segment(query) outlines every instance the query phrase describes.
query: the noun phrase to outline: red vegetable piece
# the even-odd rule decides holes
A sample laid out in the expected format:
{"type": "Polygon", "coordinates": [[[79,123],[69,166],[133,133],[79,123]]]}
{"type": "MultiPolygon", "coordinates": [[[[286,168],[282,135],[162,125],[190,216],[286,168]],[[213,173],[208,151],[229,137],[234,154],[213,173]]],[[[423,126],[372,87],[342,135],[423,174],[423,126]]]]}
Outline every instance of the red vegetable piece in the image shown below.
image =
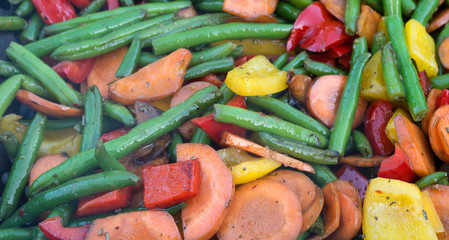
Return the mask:
{"type": "Polygon", "coordinates": [[[346,69],[350,69],[350,65],[351,55],[352,52],[348,52],[350,53],[344,55],[338,59],[338,63],[345,67],[346,69]]]}
{"type": "Polygon", "coordinates": [[[198,195],[200,190],[201,176],[200,163],[198,159],[193,159],[188,161],[162,165],[155,165],[147,164],[142,167],[142,178],[144,185],[144,205],[149,209],[160,208],[158,209],[166,208],[198,195]]]}
{"type": "Polygon", "coordinates": [[[217,87],[221,87],[223,85],[223,81],[218,78],[216,74],[212,73],[210,73],[202,77],[191,80],[193,81],[188,81],[190,82],[201,81],[210,83],[217,86],[217,87]]]}
{"type": "Polygon", "coordinates": [[[327,51],[326,52],[328,55],[334,58],[338,58],[352,51],[352,47],[353,45],[352,40],[351,42],[347,42],[336,46],[331,48],[327,51]]]}
{"type": "Polygon", "coordinates": [[[112,10],[118,8],[119,6],[119,1],[117,0],[107,0],[107,8],[108,10],[112,10]]]}
{"type": "Polygon", "coordinates": [[[431,84],[427,75],[425,71],[422,71],[418,73],[419,81],[421,87],[426,98],[428,98],[427,97],[429,93],[432,88],[431,84]]]}
{"type": "Polygon", "coordinates": [[[303,10],[295,21],[294,26],[287,43],[287,50],[290,51],[297,47],[298,45],[302,48],[314,52],[323,52],[335,46],[351,41],[352,37],[346,34],[344,24],[336,19],[336,18],[329,13],[322,3],[318,1],[311,4],[303,10]]]}
{"type": "Polygon", "coordinates": [[[131,130],[126,128],[120,128],[122,129],[117,129],[107,133],[105,133],[101,136],[100,137],[101,140],[103,140],[103,142],[106,142],[116,138],[122,136],[126,134],[131,130]]]}
{"type": "Polygon", "coordinates": [[[235,60],[234,63],[235,67],[237,67],[241,65],[242,65],[248,61],[252,58],[256,56],[254,55],[247,55],[240,57],[235,60]]]}
{"type": "Polygon", "coordinates": [[[95,58],[90,58],[86,59],[71,61],[63,61],[52,67],[53,70],[58,73],[58,75],[62,77],[63,78],[67,78],[71,81],[75,83],[81,83],[85,81],[91,70],[95,62],[95,58]]]}
{"type": "Polygon", "coordinates": [[[341,180],[345,180],[351,183],[357,188],[359,193],[362,200],[363,201],[369,182],[369,180],[355,167],[345,164],[336,172],[336,176],[341,180]]]}
{"type": "Polygon", "coordinates": [[[312,60],[324,63],[334,67],[336,66],[336,60],[328,55],[326,54],[321,54],[309,53],[308,55],[312,60]]]}
{"type": "Polygon", "coordinates": [[[407,182],[413,182],[418,178],[413,171],[406,156],[398,144],[395,144],[395,154],[386,159],[381,162],[380,168],[377,174],[380,177],[401,180],[407,182]]]}
{"type": "Polygon", "coordinates": [[[388,122],[392,116],[395,105],[392,103],[382,100],[376,100],[371,103],[367,110],[364,122],[364,132],[369,141],[373,151],[374,155],[386,156],[391,154],[394,150],[394,146],[387,137],[385,132],[385,128],[388,122]]]}
{"type": "Polygon", "coordinates": [[[84,240],[88,231],[90,225],[86,225],[79,227],[65,227],[62,225],[62,221],[60,217],[55,217],[49,218],[39,223],[39,227],[46,237],[50,240],[84,240]]]}
{"type": "Polygon", "coordinates": [[[437,109],[442,106],[447,105],[449,104],[449,90],[447,89],[443,89],[443,90],[436,100],[437,109]]]}
{"type": "MultiPolygon", "coordinates": [[[[192,121],[195,125],[203,130],[214,142],[220,143],[221,136],[223,132],[227,131],[236,135],[243,137],[246,135],[246,129],[233,124],[217,122],[215,121],[212,112],[210,114],[192,119],[192,121]]],[[[226,105],[234,106],[242,108],[247,109],[245,98],[241,96],[234,96],[226,105]]]]}
{"type": "Polygon", "coordinates": [[[72,5],[66,0],[32,0],[32,2],[45,24],[52,24],[65,21],[72,18],[77,17],[76,13],[72,5]]]}
{"type": "Polygon", "coordinates": [[[71,3],[79,9],[83,9],[88,6],[91,2],[91,0],[69,0],[71,3]]]}
{"type": "Polygon", "coordinates": [[[126,207],[130,203],[132,195],[132,186],[119,189],[110,192],[97,194],[85,197],[80,199],[78,203],[77,211],[75,213],[75,217],[83,217],[108,212],[126,207]]]}

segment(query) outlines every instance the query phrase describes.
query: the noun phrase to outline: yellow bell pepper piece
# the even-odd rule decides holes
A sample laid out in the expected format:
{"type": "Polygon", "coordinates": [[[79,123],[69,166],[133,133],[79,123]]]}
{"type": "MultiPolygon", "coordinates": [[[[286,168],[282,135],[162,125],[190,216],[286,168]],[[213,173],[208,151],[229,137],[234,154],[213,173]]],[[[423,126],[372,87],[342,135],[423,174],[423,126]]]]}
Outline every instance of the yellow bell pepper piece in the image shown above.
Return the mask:
{"type": "Polygon", "coordinates": [[[412,121],[412,119],[408,111],[398,107],[399,108],[396,108],[385,129],[386,134],[388,138],[393,144],[398,143],[398,139],[396,130],[394,125],[393,118],[399,114],[401,114],[411,121],[412,121]]]}
{"type": "Polygon", "coordinates": [[[373,55],[366,65],[362,75],[361,90],[361,97],[368,101],[371,101],[379,99],[390,101],[386,88],[384,78],[382,72],[381,55],[381,51],[379,51],[373,55]]]}
{"type": "MultiPolygon", "coordinates": [[[[243,47],[243,55],[256,55],[275,56],[279,56],[286,52],[287,52],[286,47],[286,42],[283,40],[277,40],[255,39],[245,39],[241,40],[228,40],[215,42],[210,45],[215,46],[221,44],[225,42],[232,42],[243,47]]],[[[288,51],[289,55],[294,54],[294,52],[289,52],[288,51]]]]}
{"type": "Polygon", "coordinates": [[[225,148],[217,151],[223,161],[228,168],[231,172],[235,184],[242,184],[250,182],[262,177],[281,166],[281,163],[268,158],[259,158],[253,157],[244,151],[240,149],[232,148],[225,148]]]}
{"type": "Polygon", "coordinates": [[[388,35],[385,22],[385,17],[382,17],[378,24],[377,31],[377,32],[382,31],[385,33],[386,41],[387,43],[388,41],[388,35]]]}
{"type": "Polygon", "coordinates": [[[244,64],[228,72],[225,82],[226,85],[235,93],[242,96],[257,96],[270,94],[282,91],[288,87],[286,83],[287,81],[287,72],[279,70],[265,57],[260,55],[251,59],[244,64]]]}
{"type": "Polygon", "coordinates": [[[411,19],[406,23],[405,28],[405,32],[408,49],[410,53],[410,56],[415,62],[419,72],[425,70],[429,78],[435,77],[438,73],[438,65],[436,61],[435,50],[435,43],[433,39],[427,32],[425,27],[419,22],[413,19],[411,19]]]}
{"type": "Polygon", "coordinates": [[[420,190],[416,185],[397,180],[381,178],[376,178],[371,180],[366,193],[363,208],[362,226],[365,240],[402,239],[414,240],[423,239],[430,240],[437,239],[436,233],[433,229],[431,224],[423,207],[422,196],[420,190]]]}
{"type": "Polygon", "coordinates": [[[423,206],[428,218],[435,232],[438,233],[445,232],[444,227],[439,217],[431,199],[429,192],[427,190],[422,192],[423,206]]]}

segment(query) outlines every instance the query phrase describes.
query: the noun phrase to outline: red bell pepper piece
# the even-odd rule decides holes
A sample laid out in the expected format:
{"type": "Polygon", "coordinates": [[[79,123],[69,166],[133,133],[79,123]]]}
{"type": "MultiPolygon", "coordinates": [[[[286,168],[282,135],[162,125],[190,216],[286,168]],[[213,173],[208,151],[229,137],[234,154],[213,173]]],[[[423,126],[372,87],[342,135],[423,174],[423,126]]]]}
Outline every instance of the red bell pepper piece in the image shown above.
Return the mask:
{"type": "Polygon", "coordinates": [[[213,73],[210,73],[202,77],[194,79],[188,82],[190,82],[201,81],[208,82],[212,84],[218,86],[216,87],[221,87],[223,85],[223,81],[219,79],[217,75],[213,73]]]}
{"type": "Polygon", "coordinates": [[[443,90],[436,100],[437,109],[438,108],[442,106],[447,105],[449,104],[449,90],[447,89],[443,89],[443,90]]]}
{"type": "MultiPolygon", "coordinates": [[[[242,137],[246,136],[246,129],[233,124],[217,122],[214,120],[213,113],[192,119],[192,121],[195,125],[203,130],[214,142],[220,143],[221,136],[223,132],[227,131],[242,137]]],[[[234,96],[226,105],[234,106],[242,108],[247,109],[246,103],[244,97],[240,96],[234,96]]]]}
{"type": "Polygon", "coordinates": [[[317,1],[305,8],[299,15],[294,24],[292,32],[290,34],[287,44],[287,50],[290,51],[299,45],[302,48],[314,52],[323,52],[333,47],[350,41],[352,37],[346,34],[344,24],[336,19],[335,17],[330,14],[321,2],[317,1]]]}
{"type": "Polygon", "coordinates": [[[65,227],[62,225],[62,221],[60,217],[55,217],[49,218],[45,220],[38,224],[39,227],[46,237],[50,240],[84,240],[87,234],[90,225],[86,225],[79,227],[65,227]]]}
{"type": "Polygon", "coordinates": [[[341,180],[344,180],[348,181],[354,185],[357,188],[361,198],[363,201],[369,182],[369,180],[355,167],[345,164],[336,172],[336,176],[341,180]]]}
{"type": "Polygon", "coordinates": [[[326,52],[328,55],[334,58],[338,58],[352,51],[353,42],[352,41],[350,42],[346,42],[344,43],[331,48],[327,51],[326,52]]]}
{"type": "Polygon", "coordinates": [[[90,58],[86,59],[71,61],[63,61],[52,67],[52,69],[56,72],[63,78],[67,78],[71,81],[75,83],[79,83],[84,82],[87,78],[95,62],[95,58],[90,58]]]}
{"type": "Polygon", "coordinates": [[[364,123],[364,132],[369,141],[373,151],[374,155],[386,156],[391,154],[394,150],[394,146],[387,137],[385,131],[386,126],[391,117],[392,117],[395,106],[394,104],[383,100],[376,100],[371,103],[367,109],[365,118],[364,123]]]}
{"type": "Polygon", "coordinates": [[[381,162],[380,168],[377,174],[380,177],[401,180],[407,182],[413,182],[418,178],[413,171],[406,156],[398,144],[395,144],[395,154],[386,159],[381,162]]]}
{"type": "Polygon", "coordinates": [[[245,63],[254,57],[256,56],[254,55],[244,55],[246,56],[242,56],[236,59],[234,62],[235,67],[237,67],[244,64],[245,63]]]}
{"type": "Polygon", "coordinates": [[[336,66],[336,60],[328,55],[324,54],[309,53],[308,55],[312,60],[324,63],[334,67],[336,66]]]}
{"type": "Polygon", "coordinates": [[[83,217],[112,211],[126,207],[130,203],[132,196],[132,186],[119,189],[110,192],[97,194],[85,197],[80,199],[78,203],[77,211],[75,213],[75,217],[83,217]]]}
{"type": "Polygon", "coordinates": [[[88,6],[91,2],[91,0],[69,0],[71,3],[79,9],[83,9],[88,6]]]}
{"type": "Polygon", "coordinates": [[[348,52],[350,53],[344,55],[338,59],[338,63],[345,67],[345,68],[349,70],[350,69],[350,65],[351,55],[352,52],[348,52]]]}
{"type": "Polygon", "coordinates": [[[76,13],[72,5],[66,0],[32,0],[33,5],[34,5],[41,17],[45,24],[52,24],[68,20],[69,19],[77,17],[76,13]]]}
{"type": "Polygon", "coordinates": [[[198,159],[192,159],[192,160],[170,164],[160,165],[155,165],[147,164],[142,167],[142,178],[144,185],[144,205],[149,209],[160,208],[158,209],[166,208],[198,195],[200,190],[201,176],[200,163],[198,159]]]}
{"type": "Polygon", "coordinates": [[[117,0],[107,0],[107,8],[108,10],[112,10],[118,8],[119,6],[119,1],[117,0]]]}
{"type": "Polygon", "coordinates": [[[425,71],[422,71],[418,73],[419,81],[421,87],[426,98],[428,98],[427,97],[429,93],[432,88],[431,84],[427,75],[425,71]]]}
{"type": "Polygon", "coordinates": [[[126,128],[120,128],[122,129],[117,129],[110,132],[105,133],[101,136],[100,137],[101,140],[103,140],[103,142],[106,142],[116,138],[122,136],[126,134],[131,130],[126,128]]]}

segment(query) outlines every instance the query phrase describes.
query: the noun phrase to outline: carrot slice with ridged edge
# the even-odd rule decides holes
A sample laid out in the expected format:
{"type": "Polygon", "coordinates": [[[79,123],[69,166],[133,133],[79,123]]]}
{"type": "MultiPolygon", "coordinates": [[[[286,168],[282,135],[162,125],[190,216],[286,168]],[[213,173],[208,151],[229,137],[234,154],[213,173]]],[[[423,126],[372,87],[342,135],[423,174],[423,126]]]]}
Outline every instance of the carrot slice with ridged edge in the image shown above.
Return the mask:
{"type": "Polygon", "coordinates": [[[324,202],[324,198],[322,190],[317,185],[316,188],[316,195],[314,200],[313,201],[311,206],[304,211],[303,211],[302,215],[303,221],[302,227],[300,233],[301,234],[308,230],[313,224],[320,215],[321,212],[323,208],[324,202]]]}
{"type": "Polygon", "coordinates": [[[429,109],[429,111],[424,118],[421,123],[422,129],[425,134],[428,135],[428,131],[431,118],[432,118],[433,114],[437,109],[437,103],[436,101],[442,92],[442,90],[433,88],[429,93],[427,99],[427,105],[429,109]]]}
{"type": "Polygon", "coordinates": [[[449,153],[445,152],[442,144],[438,136],[438,130],[437,123],[441,117],[442,118],[445,115],[449,114],[449,105],[445,105],[437,109],[433,114],[430,120],[428,128],[428,134],[430,143],[434,153],[442,160],[446,162],[449,162],[449,153]]]}

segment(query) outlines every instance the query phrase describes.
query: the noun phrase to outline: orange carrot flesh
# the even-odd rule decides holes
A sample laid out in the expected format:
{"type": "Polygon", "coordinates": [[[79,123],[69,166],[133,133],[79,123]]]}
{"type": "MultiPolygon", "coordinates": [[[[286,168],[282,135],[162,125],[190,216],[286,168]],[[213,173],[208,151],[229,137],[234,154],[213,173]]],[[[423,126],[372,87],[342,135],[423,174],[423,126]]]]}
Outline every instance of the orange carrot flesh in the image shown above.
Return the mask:
{"type": "Polygon", "coordinates": [[[339,199],[338,192],[333,182],[329,182],[329,183],[325,185],[322,189],[324,197],[324,204],[322,216],[324,225],[325,232],[323,236],[315,236],[311,239],[323,239],[331,234],[339,227],[340,223],[340,204],[339,199]]]}
{"type": "Polygon", "coordinates": [[[232,147],[236,147],[252,153],[265,158],[270,158],[281,163],[285,166],[295,168],[299,170],[308,172],[315,173],[314,168],[309,164],[300,161],[283,154],[281,154],[265,147],[259,145],[251,141],[228,132],[224,132],[221,139],[221,144],[232,147]]]}
{"type": "Polygon", "coordinates": [[[440,118],[444,116],[449,114],[449,105],[445,105],[437,109],[433,114],[430,120],[428,128],[428,134],[430,143],[434,153],[438,156],[438,158],[446,162],[449,162],[449,153],[445,152],[443,145],[438,135],[438,126],[437,124],[440,118]]]}
{"type": "Polygon", "coordinates": [[[363,5],[362,4],[361,9],[357,23],[357,33],[359,36],[363,36],[366,38],[368,46],[371,46],[372,42],[373,36],[377,31],[378,25],[380,21],[382,16],[370,7],[367,5],[363,5]]]}
{"type": "Polygon", "coordinates": [[[449,207],[447,203],[447,201],[449,198],[449,186],[441,185],[436,184],[438,185],[432,185],[423,189],[423,191],[427,190],[428,191],[433,204],[438,215],[443,225],[445,231],[442,233],[437,233],[438,239],[442,240],[446,240],[449,239],[449,207]]]}
{"type": "Polygon", "coordinates": [[[35,162],[30,172],[28,184],[30,184],[27,186],[31,186],[31,184],[43,173],[55,167],[66,160],[67,158],[68,157],[61,154],[51,154],[53,155],[48,155],[40,158],[35,162]]]}
{"type": "Polygon", "coordinates": [[[437,124],[438,132],[438,136],[441,143],[445,152],[448,153],[449,153],[449,115],[445,115],[438,120],[437,124]]]}
{"type": "Polygon", "coordinates": [[[437,107],[437,99],[440,95],[442,92],[442,90],[438,89],[432,89],[429,93],[427,99],[427,105],[429,109],[429,111],[424,118],[421,123],[422,129],[425,134],[428,135],[429,124],[433,114],[436,111],[437,107]]]}
{"type": "Polygon", "coordinates": [[[447,23],[449,22],[449,9],[447,8],[434,15],[433,16],[432,20],[431,20],[426,29],[428,33],[430,33],[443,26],[447,23]]]}
{"type": "Polygon", "coordinates": [[[263,15],[271,15],[275,10],[278,0],[262,0],[264,1],[256,0],[225,0],[223,6],[223,11],[227,12],[236,16],[247,18],[254,18],[263,15]]]}
{"type": "Polygon", "coordinates": [[[28,91],[19,89],[16,95],[16,99],[23,104],[35,110],[43,113],[49,116],[60,118],[73,117],[82,116],[84,112],[82,109],[75,108],[62,105],[51,102],[32,93],[28,91]]]}
{"type": "Polygon", "coordinates": [[[344,0],[320,0],[320,1],[332,15],[342,22],[345,22],[345,15],[346,1],[344,0]]]}
{"type": "Polygon", "coordinates": [[[184,237],[185,240],[199,240],[211,238],[218,230],[222,223],[228,209],[228,205],[234,193],[234,186],[231,174],[215,150],[208,145],[192,143],[178,144],[176,149],[177,153],[177,161],[185,161],[196,158],[199,159],[201,168],[201,175],[200,194],[185,201],[187,207],[182,210],[182,218],[184,237]]]}
{"type": "Polygon", "coordinates": [[[321,212],[323,208],[324,202],[324,198],[322,190],[317,186],[315,192],[316,190],[316,195],[314,200],[313,201],[311,206],[304,211],[303,210],[302,219],[303,222],[300,233],[301,234],[308,230],[313,224],[320,215],[321,212]]]}
{"type": "Polygon", "coordinates": [[[449,69],[449,37],[446,37],[441,43],[438,50],[438,54],[441,64],[445,67],[443,68],[449,69]]]}
{"type": "Polygon", "coordinates": [[[287,185],[277,181],[264,179],[260,179],[240,186],[236,191],[234,199],[230,202],[229,211],[222,225],[217,234],[218,238],[223,240],[246,239],[295,239],[298,235],[301,229],[302,223],[302,216],[300,203],[295,193],[287,185]]]}

